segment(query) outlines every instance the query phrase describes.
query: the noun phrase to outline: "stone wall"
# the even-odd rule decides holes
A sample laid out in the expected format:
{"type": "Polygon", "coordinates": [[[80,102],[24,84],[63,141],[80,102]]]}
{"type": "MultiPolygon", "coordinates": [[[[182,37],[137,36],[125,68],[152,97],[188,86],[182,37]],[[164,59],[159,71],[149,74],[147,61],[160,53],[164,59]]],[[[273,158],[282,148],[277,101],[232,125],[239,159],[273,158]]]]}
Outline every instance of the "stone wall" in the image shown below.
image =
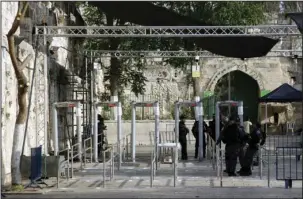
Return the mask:
{"type": "MultiPolygon", "coordinates": [[[[3,72],[1,77],[2,81],[2,113],[1,117],[2,139],[2,172],[4,184],[9,184],[11,180],[10,172],[11,166],[11,159],[13,135],[16,116],[18,112],[17,97],[17,85],[10,57],[8,53],[8,48],[6,35],[12,24],[18,8],[18,2],[2,2],[2,64],[2,68],[3,72]]],[[[66,100],[66,95],[62,95],[67,88],[67,85],[62,83],[62,79],[68,78],[64,74],[71,74],[74,66],[71,61],[67,60],[68,54],[66,49],[71,48],[70,43],[67,38],[56,38],[48,40],[51,46],[54,46],[57,41],[64,48],[58,49],[58,56],[48,56],[47,62],[48,68],[48,83],[44,89],[47,89],[48,96],[46,101],[45,97],[38,94],[39,90],[36,83],[33,84],[31,99],[31,108],[29,112],[29,117],[24,154],[30,156],[30,148],[39,145],[41,138],[36,135],[39,120],[37,119],[39,111],[50,106],[53,102],[66,100]],[[45,102],[42,107],[38,102],[45,102]],[[61,71],[61,77],[59,75],[61,71]]],[[[38,55],[36,58],[36,81],[38,76],[44,73],[44,53],[42,45],[37,48],[33,47],[32,32],[32,27],[41,23],[42,19],[45,19],[48,25],[60,25],[65,24],[64,20],[58,20],[59,16],[66,15],[66,6],[61,3],[55,5],[48,2],[30,2],[29,11],[16,35],[21,35],[23,39],[16,39],[16,43],[19,60],[23,61],[26,56],[32,53],[33,57],[24,70],[24,72],[28,79],[28,84],[31,85],[33,81],[33,73],[36,49],[38,49],[38,55]]],[[[29,89],[28,100],[31,92],[29,89]]],[[[48,131],[52,130],[49,127],[48,131]]]]}

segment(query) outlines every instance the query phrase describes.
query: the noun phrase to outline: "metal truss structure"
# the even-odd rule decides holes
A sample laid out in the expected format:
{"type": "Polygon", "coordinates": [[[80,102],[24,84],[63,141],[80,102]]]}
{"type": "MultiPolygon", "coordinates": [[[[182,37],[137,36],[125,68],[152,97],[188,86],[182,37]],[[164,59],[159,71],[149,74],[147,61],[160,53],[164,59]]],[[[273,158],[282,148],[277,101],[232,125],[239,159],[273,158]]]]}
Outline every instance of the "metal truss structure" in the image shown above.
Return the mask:
{"type": "Polygon", "coordinates": [[[300,36],[300,33],[296,25],[263,25],[261,26],[97,26],[85,26],[87,27],[79,26],[49,26],[45,27],[41,26],[37,26],[36,32],[40,29],[46,28],[47,32],[44,36],[61,37],[83,37],[87,38],[94,37],[153,37],[212,37],[231,36],[229,37],[238,36],[265,36],[272,37],[277,36],[281,37],[290,36],[300,36]]]}
{"type": "MultiPolygon", "coordinates": [[[[133,58],[137,57],[148,58],[186,58],[198,56],[201,58],[232,58],[230,57],[226,57],[219,55],[214,54],[208,51],[121,51],[99,50],[91,50],[89,51],[85,51],[84,53],[94,58],[106,58],[110,57],[127,58],[133,58]]],[[[295,58],[298,57],[302,57],[302,52],[299,50],[274,50],[269,52],[266,56],[267,57],[291,57],[295,58]]]]}
{"type": "MultiPolygon", "coordinates": [[[[145,38],[172,37],[218,37],[227,36],[231,37],[240,36],[244,37],[253,36],[280,37],[295,36],[301,36],[301,35],[296,25],[265,25],[261,26],[156,26],[105,26],[101,27],[83,26],[36,26],[35,36],[42,38],[43,43],[39,46],[46,48],[46,41],[54,37],[79,37],[88,39],[91,38],[99,38],[122,37],[126,38],[137,37],[145,38]]],[[[44,67],[42,71],[38,71],[39,75],[37,73],[36,87],[40,96],[44,96],[43,100],[37,102],[39,112],[36,118],[37,128],[37,137],[39,137],[39,144],[44,145],[47,150],[47,130],[48,118],[47,120],[49,106],[47,106],[48,98],[47,93],[48,91],[47,86],[48,80],[47,76],[48,66],[48,58],[45,54],[44,67]],[[43,139],[40,137],[44,135],[43,139]]],[[[162,54],[153,57],[180,57],[185,57],[197,55],[196,52],[185,54],[181,51],[175,52],[169,51],[165,52],[156,52],[162,54]]],[[[125,57],[140,56],[141,51],[139,52],[130,51],[123,55],[125,57]]],[[[209,52],[202,51],[198,53],[203,57],[212,56],[209,52]]],[[[106,53],[112,55],[117,52],[106,53]]],[[[149,52],[145,54],[148,57],[149,52]]],[[[275,52],[269,52],[270,55],[275,52]]]]}

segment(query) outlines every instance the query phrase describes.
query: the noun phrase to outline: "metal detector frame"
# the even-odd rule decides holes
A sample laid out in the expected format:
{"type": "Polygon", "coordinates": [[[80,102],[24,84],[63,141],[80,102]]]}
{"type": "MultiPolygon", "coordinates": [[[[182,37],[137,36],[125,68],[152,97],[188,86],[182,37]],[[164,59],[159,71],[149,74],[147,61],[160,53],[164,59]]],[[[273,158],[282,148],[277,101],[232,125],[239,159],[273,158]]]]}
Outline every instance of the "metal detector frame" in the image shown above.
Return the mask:
{"type": "Polygon", "coordinates": [[[82,138],[80,129],[81,125],[81,103],[79,102],[56,102],[52,104],[53,114],[53,125],[52,132],[53,130],[54,154],[56,156],[60,155],[59,154],[58,128],[58,113],[57,109],[60,108],[76,108],[76,123],[77,127],[76,129],[77,133],[77,138],[78,142],[77,151],[79,153],[79,157],[80,161],[82,160],[81,156],[82,148],[82,138]]]}
{"type": "Polygon", "coordinates": [[[158,153],[159,135],[159,123],[160,113],[159,106],[159,102],[157,101],[135,102],[134,101],[131,103],[132,107],[132,113],[131,132],[131,137],[132,155],[132,162],[136,162],[136,107],[152,107],[154,108],[155,122],[155,134],[154,139],[155,143],[155,147],[156,161],[158,161],[158,153]]]}
{"type": "Polygon", "coordinates": [[[241,125],[243,125],[243,101],[235,101],[230,100],[226,101],[218,101],[216,104],[216,111],[215,118],[216,116],[215,125],[216,136],[216,140],[217,142],[220,134],[220,106],[224,106],[235,105],[238,107],[238,117],[239,115],[241,125]]]}
{"type": "Polygon", "coordinates": [[[179,114],[180,116],[179,109],[182,105],[183,106],[197,107],[197,112],[199,123],[199,149],[198,151],[199,161],[202,161],[203,159],[203,105],[201,100],[197,101],[176,101],[175,104],[175,139],[176,147],[174,147],[175,151],[174,164],[174,186],[176,186],[177,171],[178,159],[178,147],[177,143],[179,142],[179,114]]]}
{"type": "Polygon", "coordinates": [[[104,106],[107,105],[110,107],[117,107],[117,151],[119,156],[118,165],[118,170],[120,169],[122,161],[121,145],[122,131],[122,111],[121,102],[117,101],[119,102],[96,102],[93,104],[94,114],[94,132],[93,136],[94,136],[93,142],[94,152],[94,159],[97,164],[98,162],[98,110],[97,112],[98,107],[104,106]]]}

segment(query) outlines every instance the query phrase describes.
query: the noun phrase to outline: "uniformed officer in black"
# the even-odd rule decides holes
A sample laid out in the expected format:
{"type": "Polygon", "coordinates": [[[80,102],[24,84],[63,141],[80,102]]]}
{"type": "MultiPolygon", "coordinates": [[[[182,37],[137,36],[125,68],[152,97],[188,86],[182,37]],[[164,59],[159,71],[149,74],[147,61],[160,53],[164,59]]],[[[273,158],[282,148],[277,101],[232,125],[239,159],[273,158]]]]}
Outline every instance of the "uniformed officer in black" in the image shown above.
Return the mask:
{"type": "Polygon", "coordinates": [[[240,143],[241,143],[240,137],[241,132],[240,131],[239,125],[237,122],[237,117],[235,116],[231,116],[228,124],[223,130],[221,135],[220,135],[221,139],[220,140],[219,138],[217,143],[218,145],[220,141],[222,138],[223,143],[225,143],[225,151],[226,171],[229,176],[236,176],[236,173],[235,173],[237,161],[239,154],[240,143]]]}
{"type": "Polygon", "coordinates": [[[187,152],[187,134],[189,133],[189,129],[186,127],[185,123],[185,119],[184,115],[182,115],[180,116],[179,129],[179,140],[181,147],[181,158],[182,160],[186,160],[188,159],[187,152]]]}
{"type": "Polygon", "coordinates": [[[100,152],[104,150],[106,146],[105,147],[106,143],[105,132],[104,132],[107,128],[105,124],[104,125],[104,120],[102,116],[99,113],[98,115],[98,144],[99,142],[98,147],[98,151],[100,152]]]}
{"type": "MultiPolygon", "coordinates": [[[[199,141],[199,121],[196,120],[192,128],[192,132],[194,137],[195,137],[195,158],[198,158],[199,141]]],[[[203,158],[205,158],[206,154],[206,142],[205,133],[207,133],[208,129],[208,127],[205,121],[203,121],[203,134],[202,132],[203,138],[203,158]]]]}
{"type": "Polygon", "coordinates": [[[257,152],[259,148],[259,145],[262,145],[265,143],[265,137],[262,132],[260,123],[257,123],[253,131],[251,132],[249,142],[248,140],[248,145],[244,158],[243,164],[241,168],[238,172],[241,176],[250,176],[252,173],[251,169],[253,161],[253,158],[257,152]],[[260,143],[261,141],[261,144],[260,143]]]}

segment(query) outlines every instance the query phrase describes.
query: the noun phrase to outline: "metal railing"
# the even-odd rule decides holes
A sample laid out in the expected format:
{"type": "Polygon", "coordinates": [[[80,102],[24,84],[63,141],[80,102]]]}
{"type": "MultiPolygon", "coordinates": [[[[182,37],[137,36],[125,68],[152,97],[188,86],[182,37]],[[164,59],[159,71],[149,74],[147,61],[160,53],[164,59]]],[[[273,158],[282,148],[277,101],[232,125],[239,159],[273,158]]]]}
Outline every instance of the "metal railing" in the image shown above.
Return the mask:
{"type": "Polygon", "coordinates": [[[153,149],[151,153],[151,157],[150,172],[150,187],[153,187],[153,183],[156,173],[156,169],[155,164],[157,164],[156,160],[155,149],[153,149]]]}
{"type": "Polygon", "coordinates": [[[93,146],[92,137],[88,138],[83,140],[83,147],[84,163],[84,168],[86,165],[86,160],[87,150],[90,150],[90,161],[92,164],[93,156],[93,146]],[[86,144],[89,140],[89,143],[90,147],[87,147],[87,144],[86,144]]]}
{"type": "Polygon", "coordinates": [[[122,155],[123,161],[127,161],[130,160],[130,152],[131,148],[130,150],[131,142],[131,134],[128,134],[122,138],[122,153],[123,153],[122,155]]]}
{"type": "Polygon", "coordinates": [[[216,159],[217,161],[216,152],[216,142],[208,133],[207,135],[207,146],[206,144],[207,159],[211,160],[211,164],[213,169],[215,170],[216,168],[216,159]]]}
{"type": "Polygon", "coordinates": [[[223,162],[224,160],[223,155],[225,151],[225,149],[224,151],[221,147],[220,149],[220,146],[216,146],[216,158],[217,172],[217,176],[220,180],[220,187],[223,187],[223,162]]]}
{"type": "Polygon", "coordinates": [[[103,164],[103,168],[102,166],[103,174],[103,188],[105,188],[106,184],[106,172],[108,163],[109,163],[110,171],[109,179],[111,182],[114,178],[114,173],[115,159],[117,155],[120,155],[117,153],[115,154],[114,148],[115,150],[115,145],[119,145],[118,144],[117,142],[116,144],[112,145],[107,149],[103,151],[102,150],[103,164]],[[108,161],[106,161],[106,153],[109,152],[110,152],[110,157],[108,161]]]}

